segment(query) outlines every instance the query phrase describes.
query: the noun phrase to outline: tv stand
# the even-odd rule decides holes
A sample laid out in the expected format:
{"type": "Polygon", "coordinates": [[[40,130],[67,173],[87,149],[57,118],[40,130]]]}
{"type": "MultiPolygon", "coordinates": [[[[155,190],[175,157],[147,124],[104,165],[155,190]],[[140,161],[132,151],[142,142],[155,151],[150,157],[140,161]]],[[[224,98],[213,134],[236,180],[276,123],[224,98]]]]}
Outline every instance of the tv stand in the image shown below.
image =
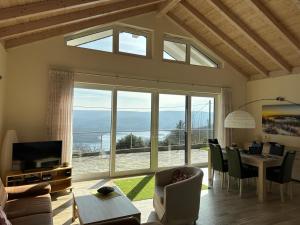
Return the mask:
{"type": "Polygon", "coordinates": [[[13,171],[9,172],[6,176],[6,183],[5,185],[9,187],[29,184],[48,183],[51,185],[51,193],[68,190],[72,191],[72,167],[57,167],[59,168],[47,169],[39,169],[28,171],[13,171]]]}

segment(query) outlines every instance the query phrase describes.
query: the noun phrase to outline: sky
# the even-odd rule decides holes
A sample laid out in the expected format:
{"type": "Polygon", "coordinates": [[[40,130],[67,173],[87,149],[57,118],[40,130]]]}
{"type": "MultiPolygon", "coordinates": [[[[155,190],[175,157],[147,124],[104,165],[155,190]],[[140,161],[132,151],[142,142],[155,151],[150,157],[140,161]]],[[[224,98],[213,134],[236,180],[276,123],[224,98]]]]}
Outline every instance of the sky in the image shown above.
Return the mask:
{"type": "MultiPolygon", "coordinates": [[[[75,88],[74,95],[74,109],[85,110],[111,110],[111,96],[112,92],[108,90],[85,89],[81,88],[75,88]]],[[[151,112],[151,94],[149,93],[136,92],[122,91],[118,91],[117,94],[118,95],[117,106],[118,110],[123,111],[128,111],[151,112]]],[[[185,95],[178,95],[160,94],[159,100],[160,110],[163,111],[185,111],[185,95]]],[[[213,98],[203,97],[192,97],[192,111],[198,111],[209,112],[209,100],[213,103],[213,98]]],[[[213,105],[210,110],[213,111],[213,105]]]]}

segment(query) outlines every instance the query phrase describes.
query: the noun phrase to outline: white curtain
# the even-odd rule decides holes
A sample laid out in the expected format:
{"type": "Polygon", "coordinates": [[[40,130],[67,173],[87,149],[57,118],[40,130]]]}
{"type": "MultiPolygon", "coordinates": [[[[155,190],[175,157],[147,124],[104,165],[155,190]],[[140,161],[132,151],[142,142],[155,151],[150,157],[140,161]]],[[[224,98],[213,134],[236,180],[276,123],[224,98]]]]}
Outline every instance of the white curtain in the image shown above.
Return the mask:
{"type": "Polygon", "coordinates": [[[225,128],[224,126],[224,122],[226,117],[232,110],[232,93],[230,88],[223,88],[221,89],[220,102],[220,111],[219,109],[220,115],[219,125],[218,138],[220,143],[222,147],[230,146],[232,143],[232,129],[225,128]]]}
{"type": "Polygon", "coordinates": [[[65,71],[49,70],[49,95],[47,123],[48,133],[50,140],[63,140],[62,157],[62,162],[70,163],[71,159],[72,149],[72,121],[73,101],[74,79],[74,73],[65,71]]]}

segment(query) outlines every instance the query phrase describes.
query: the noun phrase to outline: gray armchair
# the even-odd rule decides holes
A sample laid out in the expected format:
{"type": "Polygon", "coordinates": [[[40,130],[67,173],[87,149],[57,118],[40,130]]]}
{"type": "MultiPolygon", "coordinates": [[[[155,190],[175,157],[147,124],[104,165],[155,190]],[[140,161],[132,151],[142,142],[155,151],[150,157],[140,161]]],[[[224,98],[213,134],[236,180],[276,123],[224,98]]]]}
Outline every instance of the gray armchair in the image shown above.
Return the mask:
{"type": "Polygon", "coordinates": [[[153,201],[153,205],[158,216],[161,222],[165,225],[185,225],[194,224],[198,217],[199,210],[200,206],[200,200],[201,188],[203,176],[203,172],[201,169],[194,167],[179,167],[161,171],[156,173],[155,178],[156,183],[155,186],[155,191],[153,201]],[[178,169],[186,174],[191,175],[186,179],[175,183],[171,183],[173,173],[178,169]]]}

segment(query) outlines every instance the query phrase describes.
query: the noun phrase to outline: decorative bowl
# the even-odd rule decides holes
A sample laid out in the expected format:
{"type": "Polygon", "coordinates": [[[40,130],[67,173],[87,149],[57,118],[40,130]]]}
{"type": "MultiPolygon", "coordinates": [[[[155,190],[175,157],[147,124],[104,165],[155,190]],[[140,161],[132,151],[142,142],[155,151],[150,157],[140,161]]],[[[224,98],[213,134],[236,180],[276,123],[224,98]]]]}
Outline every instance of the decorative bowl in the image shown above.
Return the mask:
{"type": "Polygon", "coordinates": [[[100,188],[96,191],[99,193],[103,195],[107,195],[115,190],[113,189],[115,188],[108,186],[104,186],[100,188]]]}

